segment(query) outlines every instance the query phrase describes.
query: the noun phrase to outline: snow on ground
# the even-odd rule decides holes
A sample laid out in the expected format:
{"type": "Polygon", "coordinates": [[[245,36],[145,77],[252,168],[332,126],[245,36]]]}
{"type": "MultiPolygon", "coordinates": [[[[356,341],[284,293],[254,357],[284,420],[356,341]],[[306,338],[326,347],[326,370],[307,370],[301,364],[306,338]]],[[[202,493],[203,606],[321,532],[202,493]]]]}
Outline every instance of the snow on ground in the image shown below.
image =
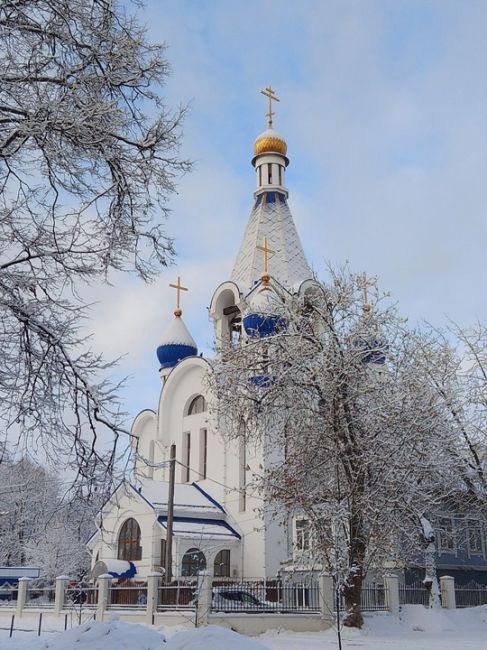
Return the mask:
{"type": "MultiPolygon", "coordinates": [[[[336,650],[338,646],[335,631],[331,629],[321,633],[296,633],[276,630],[270,631],[256,638],[249,638],[220,627],[212,626],[180,631],[173,629],[158,630],[148,626],[125,623],[115,620],[102,623],[92,621],[62,633],[46,631],[39,639],[34,632],[23,632],[16,630],[12,639],[8,637],[4,618],[0,623],[0,650],[336,650]]],[[[487,646],[487,606],[452,611],[444,610],[432,611],[420,606],[403,606],[400,620],[384,611],[364,615],[366,623],[362,630],[342,629],[343,650],[485,650],[487,646]]]]}

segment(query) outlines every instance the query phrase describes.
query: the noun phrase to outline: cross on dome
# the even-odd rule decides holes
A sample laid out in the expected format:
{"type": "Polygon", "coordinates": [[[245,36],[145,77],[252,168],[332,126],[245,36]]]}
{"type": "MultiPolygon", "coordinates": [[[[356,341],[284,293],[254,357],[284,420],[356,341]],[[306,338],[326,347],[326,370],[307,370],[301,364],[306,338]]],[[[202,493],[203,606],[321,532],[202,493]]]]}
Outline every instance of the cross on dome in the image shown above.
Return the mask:
{"type": "Polygon", "coordinates": [[[371,283],[368,280],[366,272],[364,272],[361,279],[359,281],[359,285],[361,289],[362,287],[364,299],[363,310],[365,312],[369,312],[370,310],[370,306],[368,302],[368,288],[371,283]]]}
{"type": "Polygon", "coordinates": [[[274,255],[276,251],[269,249],[268,244],[267,237],[264,237],[264,245],[257,245],[255,249],[262,251],[264,255],[264,260],[263,258],[264,266],[264,272],[261,278],[264,284],[267,285],[270,278],[269,273],[269,269],[268,265],[270,256],[274,255]]]}
{"type": "Polygon", "coordinates": [[[268,128],[272,130],[273,122],[272,118],[275,113],[272,110],[272,101],[276,101],[279,102],[280,100],[275,94],[275,92],[270,85],[264,89],[260,91],[263,95],[267,97],[269,101],[269,110],[266,115],[268,118],[268,128]]]}
{"type": "Polygon", "coordinates": [[[181,291],[188,291],[188,288],[182,286],[181,281],[179,276],[178,276],[176,284],[169,284],[169,287],[176,289],[177,299],[177,303],[176,308],[174,312],[175,317],[180,317],[182,314],[182,310],[180,307],[180,301],[181,291]]]}

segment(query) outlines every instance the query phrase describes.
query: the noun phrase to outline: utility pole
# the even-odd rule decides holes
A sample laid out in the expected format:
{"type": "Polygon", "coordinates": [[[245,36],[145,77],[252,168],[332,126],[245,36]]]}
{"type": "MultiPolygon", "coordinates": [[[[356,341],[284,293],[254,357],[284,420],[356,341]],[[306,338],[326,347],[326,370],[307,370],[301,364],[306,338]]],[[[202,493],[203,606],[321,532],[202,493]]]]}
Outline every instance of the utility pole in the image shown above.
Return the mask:
{"type": "Polygon", "coordinates": [[[165,580],[167,586],[172,580],[172,552],[173,530],[174,495],[175,483],[176,445],[172,444],[170,450],[169,473],[169,485],[168,502],[166,538],[165,571],[165,580]]]}

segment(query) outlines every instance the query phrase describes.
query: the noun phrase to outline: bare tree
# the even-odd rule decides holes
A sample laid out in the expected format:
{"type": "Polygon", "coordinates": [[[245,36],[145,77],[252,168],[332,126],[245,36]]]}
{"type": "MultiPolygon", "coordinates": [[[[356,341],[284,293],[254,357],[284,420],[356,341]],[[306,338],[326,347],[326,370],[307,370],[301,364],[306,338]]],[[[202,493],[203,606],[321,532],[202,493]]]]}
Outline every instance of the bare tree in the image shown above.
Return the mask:
{"type": "Polygon", "coordinates": [[[111,365],[89,350],[80,328],[88,313],[80,285],[107,281],[113,271],[133,271],[147,282],[173,257],[173,247],[161,224],[177,177],[191,165],[178,157],[183,107],[173,112],[163,104],[160,91],[169,71],[162,46],[149,44],[143,30],[120,3],[110,0],[3,0],[0,4],[0,190],[0,348],[3,356],[0,374],[0,421],[5,437],[28,446],[35,444],[58,463],[72,461],[81,476],[91,476],[98,462],[108,472],[114,465],[117,436],[124,428],[115,389],[106,378],[111,365]],[[114,444],[99,448],[97,437],[100,426],[112,432],[114,444]]]}
{"type": "Polygon", "coordinates": [[[373,282],[369,288],[370,303],[363,304],[361,279],[345,272],[333,273],[331,286],[318,287],[301,297],[285,295],[276,284],[267,301],[260,300],[259,311],[278,325],[272,336],[250,337],[241,345],[222,349],[212,380],[222,430],[235,439],[242,436],[261,445],[264,451],[264,472],[255,479],[267,502],[279,510],[306,516],[311,528],[313,560],[334,575],[345,600],[345,625],[361,626],[361,592],[366,572],[384,567],[386,562],[402,568],[408,560],[417,559],[421,548],[430,549],[424,538],[425,519],[448,502],[468,495],[458,467],[462,456],[461,442],[451,429],[424,359],[424,348],[428,348],[431,363],[440,364],[435,346],[419,333],[409,331],[392,306],[387,307],[373,282]]]}

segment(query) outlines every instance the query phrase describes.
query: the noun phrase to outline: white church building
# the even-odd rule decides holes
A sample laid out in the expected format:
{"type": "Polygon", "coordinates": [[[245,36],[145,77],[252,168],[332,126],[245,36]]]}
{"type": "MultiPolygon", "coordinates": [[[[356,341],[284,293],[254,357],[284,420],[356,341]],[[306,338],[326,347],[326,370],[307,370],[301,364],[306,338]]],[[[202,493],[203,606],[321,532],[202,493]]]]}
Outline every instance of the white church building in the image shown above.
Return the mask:
{"type": "MultiPolygon", "coordinates": [[[[172,559],[172,574],[175,579],[195,574],[200,568],[212,569],[216,576],[229,576],[237,578],[274,577],[285,567],[296,560],[296,553],[306,551],[310,539],[298,518],[285,523],[273,521],[266,511],[262,498],[248,488],[247,479],[251,472],[260,470],[267,463],[262,450],[226,439],[211,414],[207,376],[212,370],[211,360],[198,356],[197,346],[183,320],[179,302],[180,292],[184,290],[179,279],[176,285],[178,303],[173,319],[157,349],[162,385],[157,410],[145,409],[136,417],[132,427],[135,468],[133,480],[122,483],[99,513],[98,530],[88,542],[94,575],[106,572],[144,580],[148,574],[164,566],[168,518],[169,472],[168,463],[172,444],[176,449],[172,559]]],[[[272,127],[272,109],[273,90],[262,91],[269,99],[268,129],[255,139],[253,163],[257,181],[249,217],[230,277],[216,288],[209,305],[217,347],[242,344],[256,332],[265,336],[269,321],[260,319],[257,308],[263,291],[277,286],[291,295],[307,291],[314,283],[289,207],[285,176],[288,163],[286,142],[272,127]]]]}

